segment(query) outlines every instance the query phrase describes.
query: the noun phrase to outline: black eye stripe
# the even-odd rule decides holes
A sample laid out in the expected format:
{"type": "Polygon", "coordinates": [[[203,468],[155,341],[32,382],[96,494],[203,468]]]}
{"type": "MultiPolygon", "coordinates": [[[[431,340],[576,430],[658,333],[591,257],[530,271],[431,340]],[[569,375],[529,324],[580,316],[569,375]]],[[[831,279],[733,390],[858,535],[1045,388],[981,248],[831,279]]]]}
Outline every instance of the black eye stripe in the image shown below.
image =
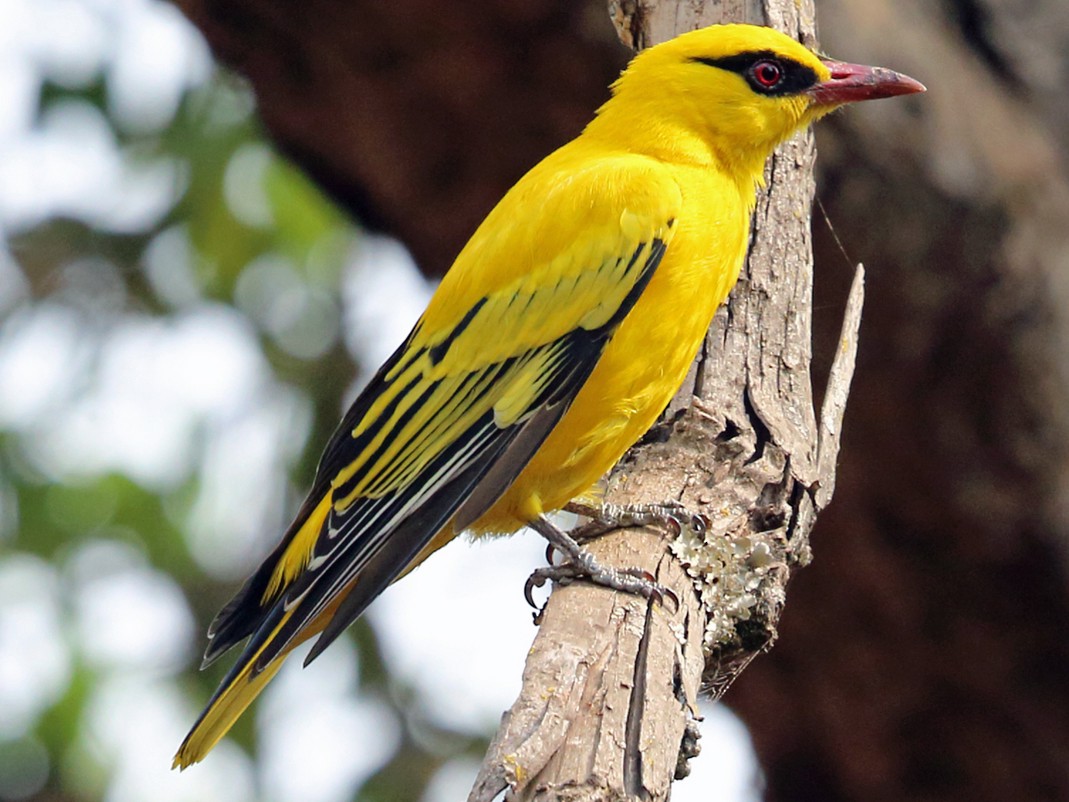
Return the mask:
{"type": "Polygon", "coordinates": [[[799,93],[814,86],[818,81],[818,76],[813,69],[792,59],[781,56],[771,51],[750,51],[720,58],[693,58],[696,62],[737,73],[745,78],[753,91],[770,96],[781,96],[799,93]],[[763,86],[754,79],[752,68],[761,61],[773,61],[783,69],[783,78],[771,88],[763,86]]]}

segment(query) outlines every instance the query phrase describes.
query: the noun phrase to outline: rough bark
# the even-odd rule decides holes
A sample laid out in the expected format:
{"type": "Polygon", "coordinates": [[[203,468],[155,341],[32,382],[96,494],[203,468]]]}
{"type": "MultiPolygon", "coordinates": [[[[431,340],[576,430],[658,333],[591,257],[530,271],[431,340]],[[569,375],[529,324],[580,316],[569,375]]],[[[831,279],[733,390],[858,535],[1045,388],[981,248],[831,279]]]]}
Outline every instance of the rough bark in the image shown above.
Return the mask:
{"type": "MultiPolygon", "coordinates": [[[[795,581],[777,648],[751,666],[727,698],[751,727],[772,798],[780,800],[985,800],[1069,798],[1069,575],[1066,482],[1069,394],[1065,385],[1069,242],[1066,166],[1069,136],[1062,83],[1069,72],[1069,14],[1064,0],[853,0],[821,3],[823,47],[838,57],[898,67],[928,83],[923,99],[863,105],[820,126],[822,195],[846,249],[869,264],[865,329],[834,503],[821,517],[816,544],[820,558],[795,581]]],[[[402,237],[428,272],[440,272],[490,205],[534,161],[579,130],[628,56],[605,21],[605,0],[399,0],[389,3],[314,0],[298,8],[278,0],[178,0],[206,34],[216,54],[250,78],[271,134],[361,218],[402,237]]],[[[836,340],[839,308],[852,272],[818,220],[815,372],[822,376],[836,340]]]]}

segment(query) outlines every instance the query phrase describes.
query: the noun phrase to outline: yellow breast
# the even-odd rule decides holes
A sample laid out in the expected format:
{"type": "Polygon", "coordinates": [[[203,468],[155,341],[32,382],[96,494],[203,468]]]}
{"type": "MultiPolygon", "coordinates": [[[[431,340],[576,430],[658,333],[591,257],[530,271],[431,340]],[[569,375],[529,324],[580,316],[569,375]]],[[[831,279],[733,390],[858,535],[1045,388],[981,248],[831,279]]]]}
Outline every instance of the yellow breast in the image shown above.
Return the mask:
{"type": "Polygon", "coordinates": [[[735,184],[710,169],[686,166],[673,167],[683,195],[683,209],[671,244],[648,287],[611,339],[596,367],[564,417],[506,493],[472,528],[477,533],[512,532],[544,512],[556,510],[591,488],[656,421],[682,383],[716,311],[733,286],[745,254],[750,204],[735,184]]]}

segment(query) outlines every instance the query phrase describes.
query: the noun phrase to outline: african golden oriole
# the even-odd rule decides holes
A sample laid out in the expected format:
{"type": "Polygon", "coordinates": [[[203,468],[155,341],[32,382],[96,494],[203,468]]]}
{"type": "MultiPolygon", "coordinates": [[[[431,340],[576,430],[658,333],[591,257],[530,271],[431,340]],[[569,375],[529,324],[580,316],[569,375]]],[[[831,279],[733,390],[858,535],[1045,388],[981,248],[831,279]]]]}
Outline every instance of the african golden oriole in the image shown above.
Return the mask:
{"type": "MultiPolygon", "coordinates": [[[[205,666],[245,638],[245,648],[181,746],[173,764],[183,768],[202,759],[278,670],[292,648],[319,633],[306,665],[353,622],[382,590],[460,532],[509,533],[530,525],[559,545],[566,536],[544,517],[591,487],[654,422],[681,384],[717,309],[736,281],[745,253],[751,211],[767,157],[790,134],[845,103],[924,91],[920,83],[892,71],[823,59],[774,29],[725,24],[694,31],[638,54],[612,87],[612,96],[578,137],[541,161],[502,198],[461,251],[418,323],[349,409],[326,448],[310,493],[280,543],[211,624],[205,666]]],[[[611,583],[616,573],[602,569],[577,547],[564,549],[595,581],[611,583]]]]}

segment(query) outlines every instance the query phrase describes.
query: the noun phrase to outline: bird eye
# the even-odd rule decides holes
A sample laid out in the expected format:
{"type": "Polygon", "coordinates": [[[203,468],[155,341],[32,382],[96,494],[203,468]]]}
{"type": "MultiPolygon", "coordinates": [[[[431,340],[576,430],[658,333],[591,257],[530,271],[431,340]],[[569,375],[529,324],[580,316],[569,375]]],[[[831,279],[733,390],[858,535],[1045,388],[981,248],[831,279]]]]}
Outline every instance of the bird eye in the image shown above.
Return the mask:
{"type": "Polygon", "coordinates": [[[784,71],[782,67],[777,61],[771,60],[762,60],[755,63],[751,69],[751,75],[760,88],[767,89],[774,89],[783,79],[784,75],[784,71]]]}

